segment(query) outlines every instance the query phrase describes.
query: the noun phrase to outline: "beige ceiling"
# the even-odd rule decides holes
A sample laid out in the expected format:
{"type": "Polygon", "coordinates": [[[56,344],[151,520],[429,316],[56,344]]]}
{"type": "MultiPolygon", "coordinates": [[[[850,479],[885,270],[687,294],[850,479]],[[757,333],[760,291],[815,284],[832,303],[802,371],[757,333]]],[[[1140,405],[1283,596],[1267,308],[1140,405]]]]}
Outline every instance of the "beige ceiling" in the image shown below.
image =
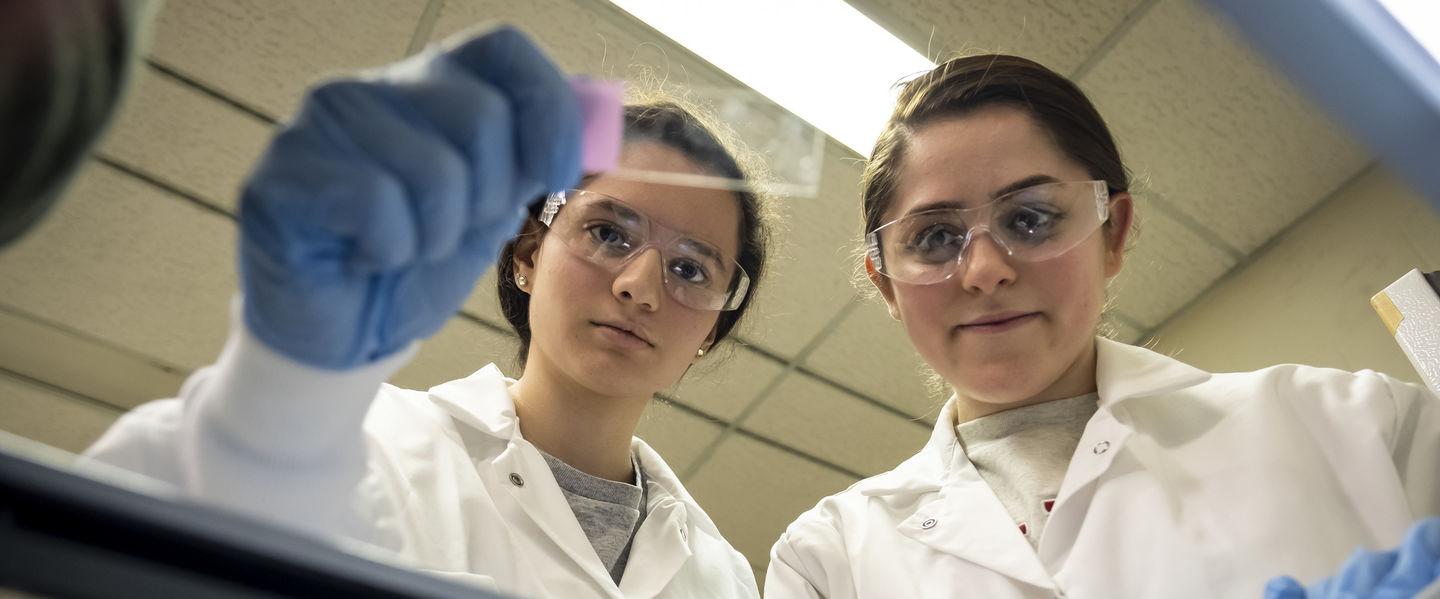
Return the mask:
{"type": "MultiPolygon", "coordinates": [[[[292,113],[307,83],[328,72],[393,62],[426,43],[486,20],[509,21],[529,30],[568,71],[615,76],[636,72],[630,65],[647,64],[681,83],[735,85],[730,79],[607,3],[596,0],[170,0],[158,16],[149,57],[124,115],[58,211],[39,232],[0,257],[0,325],[12,341],[0,345],[1,392],[18,399],[4,409],[31,417],[55,437],[81,447],[119,412],[147,398],[173,393],[184,374],[215,359],[227,331],[227,304],[236,291],[233,263],[235,191],[277,122],[292,113]]],[[[938,57],[955,50],[995,50],[1031,56],[1077,79],[1105,113],[1139,182],[1143,230],[1115,293],[1114,320],[1126,341],[1139,341],[1369,164],[1370,159],[1191,0],[852,0],[856,6],[921,51],[938,57]]],[[[847,258],[857,235],[856,155],[827,141],[821,197],[784,203],[788,226],[754,318],[729,356],[677,385],[648,415],[641,430],[673,463],[734,544],[763,572],[769,546],[787,523],[819,498],[897,463],[924,444],[938,402],[902,332],[880,306],[858,297],[847,258]]],[[[493,279],[486,277],[464,309],[398,377],[398,384],[423,388],[470,372],[492,360],[509,366],[514,344],[493,301],[493,279]]]]}

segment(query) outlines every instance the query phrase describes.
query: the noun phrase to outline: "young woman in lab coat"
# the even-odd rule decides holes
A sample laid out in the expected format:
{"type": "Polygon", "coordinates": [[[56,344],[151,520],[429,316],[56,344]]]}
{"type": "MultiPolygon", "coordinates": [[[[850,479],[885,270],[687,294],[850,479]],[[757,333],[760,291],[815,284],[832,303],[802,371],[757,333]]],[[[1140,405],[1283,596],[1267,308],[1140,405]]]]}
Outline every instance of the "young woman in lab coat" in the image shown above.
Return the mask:
{"type": "MultiPolygon", "coordinates": [[[[1129,177],[1104,121],[1076,85],[1032,61],[1007,55],[953,59],[907,84],[863,174],[862,194],[868,275],[924,360],[954,389],[925,448],[889,472],[861,481],[800,516],[774,545],[765,587],[767,598],[1044,597],[1260,597],[1270,578],[1286,573],[1308,583],[1334,573],[1354,548],[1395,546],[1416,519],[1440,513],[1440,401],[1424,389],[1380,374],[1286,365],[1245,373],[1211,374],[1160,354],[1098,336],[1109,280],[1120,272],[1134,216],[1129,177]]],[[[1433,580],[1434,556],[1415,562],[1433,580]]]]}
{"type": "MultiPolygon", "coordinates": [[[[761,277],[766,247],[761,201],[755,194],[660,186],[580,173],[580,110],[566,80],[532,43],[513,30],[501,29],[368,75],[330,82],[311,91],[293,123],[281,130],[246,185],[240,211],[241,291],[228,342],[216,363],[192,375],[177,398],[146,404],[123,417],[88,453],[95,458],[172,482],[184,493],[319,534],[343,536],[379,546],[418,568],[504,592],[533,597],[756,597],[758,593],[749,563],[731,547],[660,456],[633,433],[653,394],[672,385],[735,327],[761,277]],[[502,245],[499,292],[506,316],[521,340],[524,371],[514,380],[491,364],[464,378],[421,391],[383,385],[460,306],[502,245]]],[[[626,107],[621,167],[744,177],[737,160],[698,118],[672,102],[626,107]]]]}

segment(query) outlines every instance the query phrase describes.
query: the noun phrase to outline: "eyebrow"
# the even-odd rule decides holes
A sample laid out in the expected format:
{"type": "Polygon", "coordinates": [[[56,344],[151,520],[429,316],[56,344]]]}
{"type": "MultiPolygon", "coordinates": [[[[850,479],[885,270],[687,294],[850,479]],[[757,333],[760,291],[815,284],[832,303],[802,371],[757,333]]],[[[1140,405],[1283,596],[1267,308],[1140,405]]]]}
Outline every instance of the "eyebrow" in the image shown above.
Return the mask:
{"type": "MultiPolygon", "coordinates": [[[[1043,174],[1034,174],[1015,181],[999,188],[991,192],[989,199],[993,200],[1017,191],[1038,185],[1061,182],[1056,177],[1043,174]]],[[[950,199],[914,207],[905,213],[902,217],[921,212],[943,209],[963,209],[968,208],[962,200],[950,199]]]]}
{"type": "MultiPolygon", "coordinates": [[[[723,265],[727,261],[720,252],[707,243],[696,238],[681,235],[680,239],[685,245],[692,248],[698,253],[723,265]]],[[[624,218],[642,222],[650,222],[648,218],[617,201],[606,198],[596,201],[596,204],[612,210],[624,218]]]]}
{"type": "Polygon", "coordinates": [[[648,222],[647,218],[635,211],[616,201],[606,198],[595,201],[595,205],[614,211],[623,218],[638,222],[648,222]]]}
{"type": "Polygon", "coordinates": [[[717,250],[705,243],[696,239],[688,237],[682,237],[681,240],[686,246],[691,248],[695,251],[723,265],[726,261],[717,250]]]}

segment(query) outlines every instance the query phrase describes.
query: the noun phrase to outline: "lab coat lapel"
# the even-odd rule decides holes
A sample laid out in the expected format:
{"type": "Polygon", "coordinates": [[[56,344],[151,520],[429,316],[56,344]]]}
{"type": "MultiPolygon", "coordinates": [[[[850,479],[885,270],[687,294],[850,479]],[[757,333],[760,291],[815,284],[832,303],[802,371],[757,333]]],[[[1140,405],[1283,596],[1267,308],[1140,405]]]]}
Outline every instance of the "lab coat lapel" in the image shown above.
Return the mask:
{"type": "Polygon", "coordinates": [[[690,544],[690,536],[695,533],[687,501],[691,501],[671,469],[647,444],[637,438],[632,441],[632,450],[639,459],[647,487],[647,513],[633,541],[626,569],[620,583],[620,588],[625,597],[654,597],[661,593],[693,554],[690,544]]]}
{"type": "Polygon", "coordinates": [[[1099,399],[1097,411],[1088,423],[1071,459],[1057,496],[1056,511],[1051,518],[1051,524],[1060,516],[1068,498],[1096,480],[1108,469],[1134,432],[1133,424],[1126,419],[1123,404],[1132,399],[1169,393],[1205,382],[1212,375],[1193,367],[1148,350],[1097,337],[1096,381],[1099,399]]]}
{"type": "Polygon", "coordinates": [[[991,490],[968,460],[961,455],[959,459],[964,462],[934,499],[924,505],[899,525],[898,531],[903,535],[937,550],[969,561],[1009,577],[1043,589],[1054,590],[1054,583],[1038,559],[1033,549],[1020,532],[1017,525],[991,490]]]}
{"type": "Polygon", "coordinates": [[[633,541],[626,569],[620,583],[620,588],[625,597],[653,597],[658,595],[669,583],[693,554],[688,541],[690,533],[687,526],[686,509],[681,502],[658,491],[653,483],[647,483],[651,492],[661,496],[652,499],[647,506],[647,514],[633,541]]]}
{"type": "Polygon", "coordinates": [[[1096,381],[1100,407],[1111,406],[1133,398],[1160,395],[1202,383],[1210,378],[1210,374],[1194,367],[1146,349],[1096,337],[1096,381]]]}
{"type": "Polygon", "coordinates": [[[1068,555],[1070,544],[1078,533],[1089,504],[1087,491],[1110,467],[1136,433],[1125,414],[1124,403],[1132,399],[1166,394],[1205,382],[1212,375],[1193,367],[1148,350],[1096,337],[1096,380],[1099,399],[1097,411],[1087,425],[1063,477],[1054,508],[1047,522],[1038,549],[1044,564],[1058,564],[1068,555]]]}
{"type": "Polygon", "coordinates": [[[534,525],[603,589],[613,588],[613,580],[595,552],[538,449],[522,438],[513,402],[508,390],[510,381],[492,364],[466,378],[432,388],[430,393],[433,400],[464,426],[458,427],[463,442],[490,489],[502,488],[534,525]],[[488,454],[503,442],[503,449],[493,455],[488,454]]]}
{"type": "Polygon", "coordinates": [[[1054,590],[1054,584],[1009,514],[966,456],[955,434],[955,400],[953,396],[941,411],[930,440],[922,451],[889,473],[863,483],[862,494],[869,496],[892,496],[937,493],[896,527],[900,534],[938,551],[961,558],[1009,577],[1043,589],[1054,590]]]}
{"type": "Polygon", "coordinates": [[[516,438],[492,463],[492,472],[498,480],[493,483],[502,487],[522,509],[536,527],[543,531],[559,548],[596,581],[600,588],[611,587],[613,581],[579,524],[548,466],[535,448],[526,441],[516,438]],[[511,475],[522,476],[523,485],[517,485],[511,475]]]}

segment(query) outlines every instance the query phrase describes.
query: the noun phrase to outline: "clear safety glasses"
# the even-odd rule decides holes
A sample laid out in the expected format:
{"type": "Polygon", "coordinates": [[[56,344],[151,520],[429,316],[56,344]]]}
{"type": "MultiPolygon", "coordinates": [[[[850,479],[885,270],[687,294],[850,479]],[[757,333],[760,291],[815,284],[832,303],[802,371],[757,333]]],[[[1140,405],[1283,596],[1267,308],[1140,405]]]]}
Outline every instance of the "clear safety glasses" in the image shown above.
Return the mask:
{"type": "Polygon", "coordinates": [[[1042,184],[1011,192],[981,206],[970,208],[939,208],[910,214],[885,224],[866,235],[867,257],[879,273],[899,282],[926,285],[947,280],[960,270],[966,251],[979,232],[985,232],[1009,257],[1028,262],[1040,262],[1059,256],[1079,245],[1109,218],[1109,190],[1104,180],[1042,184]]]}
{"type": "Polygon", "coordinates": [[[650,220],[641,212],[610,196],[586,190],[570,190],[549,194],[539,219],[573,254],[612,272],[618,271],[646,249],[653,247],[659,251],[662,262],[662,280],[670,295],[681,304],[699,310],[727,311],[737,309],[748,292],[750,278],[740,265],[713,245],[650,220]]]}

